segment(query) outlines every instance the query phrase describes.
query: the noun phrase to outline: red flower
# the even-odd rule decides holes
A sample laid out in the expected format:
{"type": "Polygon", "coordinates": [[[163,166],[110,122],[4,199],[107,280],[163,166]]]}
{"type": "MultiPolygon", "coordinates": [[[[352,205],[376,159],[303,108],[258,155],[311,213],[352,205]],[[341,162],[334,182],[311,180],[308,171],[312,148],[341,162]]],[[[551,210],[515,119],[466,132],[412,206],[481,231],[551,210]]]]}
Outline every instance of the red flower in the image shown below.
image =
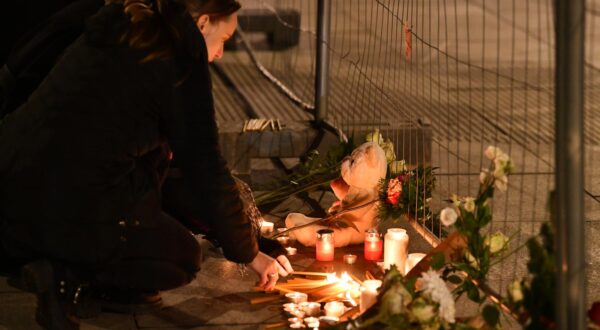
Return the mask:
{"type": "Polygon", "coordinates": [[[399,200],[399,198],[402,192],[402,181],[400,181],[404,179],[399,177],[389,180],[388,184],[387,193],[387,202],[393,205],[397,205],[399,200]]]}
{"type": "Polygon", "coordinates": [[[400,193],[396,193],[392,194],[388,194],[387,198],[387,202],[393,205],[397,205],[399,200],[400,193]]]}
{"type": "Polygon", "coordinates": [[[594,302],[592,306],[588,312],[588,316],[592,322],[597,323],[595,324],[600,325],[600,302],[594,302]]]}

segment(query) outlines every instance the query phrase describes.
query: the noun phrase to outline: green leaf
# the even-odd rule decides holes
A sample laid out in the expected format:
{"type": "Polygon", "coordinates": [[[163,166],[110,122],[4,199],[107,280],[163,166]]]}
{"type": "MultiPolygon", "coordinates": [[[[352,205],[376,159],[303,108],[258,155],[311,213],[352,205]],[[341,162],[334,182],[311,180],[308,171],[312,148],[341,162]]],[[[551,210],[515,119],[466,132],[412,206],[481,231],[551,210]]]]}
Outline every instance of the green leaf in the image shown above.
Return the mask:
{"type": "Polygon", "coordinates": [[[460,207],[461,218],[463,219],[465,232],[467,235],[472,236],[472,233],[477,232],[477,224],[475,219],[472,213],[468,212],[462,207],[460,207]]]}
{"type": "Polygon", "coordinates": [[[472,282],[468,281],[463,281],[463,286],[464,288],[467,293],[468,298],[473,301],[479,303],[481,299],[480,296],[479,290],[472,282]]]}
{"type": "Polygon", "coordinates": [[[417,277],[413,277],[409,279],[408,279],[405,284],[406,289],[412,294],[416,293],[415,292],[415,289],[417,277]]]}
{"type": "Polygon", "coordinates": [[[479,225],[481,228],[487,225],[492,219],[491,210],[489,206],[490,205],[482,205],[482,206],[478,208],[477,215],[479,219],[479,225]]]}
{"type": "Polygon", "coordinates": [[[499,311],[497,307],[492,305],[487,305],[483,308],[482,315],[483,317],[486,322],[491,328],[495,328],[499,320],[499,315],[500,315],[499,311]]]}
{"type": "Polygon", "coordinates": [[[458,276],[456,275],[452,275],[447,278],[447,279],[450,283],[457,284],[458,284],[462,283],[462,279],[458,276]]]}
{"type": "Polygon", "coordinates": [[[445,255],[441,252],[435,253],[432,257],[430,266],[435,270],[438,270],[442,268],[445,264],[445,255]]]}

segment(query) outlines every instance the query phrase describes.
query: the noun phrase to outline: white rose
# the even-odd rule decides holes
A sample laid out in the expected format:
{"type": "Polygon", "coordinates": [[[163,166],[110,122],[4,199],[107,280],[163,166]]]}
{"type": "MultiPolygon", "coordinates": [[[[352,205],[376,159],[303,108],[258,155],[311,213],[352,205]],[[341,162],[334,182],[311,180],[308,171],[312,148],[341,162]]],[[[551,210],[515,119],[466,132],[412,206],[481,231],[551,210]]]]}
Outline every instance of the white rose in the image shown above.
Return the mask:
{"type": "Polygon", "coordinates": [[[400,174],[404,171],[406,171],[406,164],[404,160],[399,160],[395,161],[392,161],[390,165],[390,170],[392,174],[392,176],[395,176],[400,174]]]}
{"type": "Polygon", "coordinates": [[[496,166],[494,170],[494,174],[493,174],[496,179],[501,178],[505,176],[506,176],[505,169],[504,171],[504,166],[500,165],[502,166],[496,166]]]}
{"type": "Polygon", "coordinates": [[[475,209],[475,199],[472,197],[466,197],[464,200],[464,209],[468,212],[473,213],[475,209]]]}
{"type": "Polygon", "coordinates": [[[504,176],[495,179],[495,180],[494,184],[496,188],[503,192],[504,192],[507,190],[508,178],[505,174],[504,176]]]}
{"type": "Polygon", "coordinates": [[[459,197],[455,194],[452,194],[451,197],[452,203],[453,201],[454,206],[458,208],[460,205],[460,201],[459,197]]]}
{"type": "Polygon", "coordinates": [[[483,184],[484,184],[488,177],[489,173],[490,172],[486,169],[482,169],[482,172],[480,172],[480,183],[483,184]]]}
{"type": "Polygon", "coordinates": [[[440,216],[440,220],[444,226],[448,227],[452,225],[456,222],[458,216],[456,212],[453,208],[447,207],[441,211],[440,216]]]}
{"type": "Polygon", "coordinates": [[[479,269],[479,266],[477,261],[473,255],[467,250],[465,250],[464,256],[466,260],[472,268],[479,269]]]}
{"type": "Polygon", "coordinates": [[[523,300],[523,295],[521,283],[519,280],[514,280],[508,287],[508,293],[512,300],[512,301],[517,302],[523,300]]]}
{"type": "Polygon", "coordinates": [[[485,155],[489,160],[493,160],[496,156],[498,148],[497,148],[493,146],[488,146],[484,153],[485,155]]]}
{"type": "Polygon", "coordinates": [[[509,155],[505,153],[498,148],[497,148],[496,152],[496,156],[494,159],[495,163],[500,164],[503,166],[505,166],[510,160],[510,159],[509,155]]]}
{"type": "Polygon", "coordinates": [[[496,159],[500,160],[505,161],[505,162],[509,160],[509,156],[505,153],[499,148],[492,146],[488,146],[484,153],[486,157],[490,160],[496,160],[496,159]]]}
{"type": "Polygon", "coordinates": [[[366,141],[369,142],[375,142],[380,145],[383,144],[384,140],[382,135],[380,134],[379,129],[375,129],[372,133],[368,133],[365,137],[366,141]]]}
{"type": "Polygon", "coordinates": [[[390,139],[383,143],[379,143],[383,150],[384,150],[387,162],[389,163],[393,162],[396,158],[396,156],[394,150],[394,146],[390,139]]]}
{"type": "Polygon", "coordinates": [[[509,238],[500,232],[496,232],[496,233],[491,235],[487,234],[484,239],[484,246],[489,247],[491,255],[502,251],[507,245],[509,238]]]}

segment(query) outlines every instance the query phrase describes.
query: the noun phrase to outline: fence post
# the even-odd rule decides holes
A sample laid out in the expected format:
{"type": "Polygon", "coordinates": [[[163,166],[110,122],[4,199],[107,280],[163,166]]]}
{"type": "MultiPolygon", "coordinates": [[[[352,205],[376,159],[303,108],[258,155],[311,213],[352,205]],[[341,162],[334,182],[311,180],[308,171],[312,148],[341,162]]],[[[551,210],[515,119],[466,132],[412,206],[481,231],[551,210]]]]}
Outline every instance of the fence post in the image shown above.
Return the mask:
{"type": "Polygon", "coordinates": [[[585,31],[584,16],[584,0],[555,0],[556,58],[555,106],[556,138],[555,146],[556,176],[556,196],[554,201],[556,213],[556,259],[557,265],[556,314],[558,329],[575,330],[587,328],[585,309],[585,285],[584,200],[584,128],[583,124],[584,108],[584,35],[585,31]]]}
{"type": "Polygon", "coordinates": [[[328,87],[329,77],[329,54],[328,47],[330,39],[331,4],[332,0],[317,0],[317,34],[315,90],[315,122],[322,122],[325,118],[327,114],[327,109],[329,89],[328,87]]]}

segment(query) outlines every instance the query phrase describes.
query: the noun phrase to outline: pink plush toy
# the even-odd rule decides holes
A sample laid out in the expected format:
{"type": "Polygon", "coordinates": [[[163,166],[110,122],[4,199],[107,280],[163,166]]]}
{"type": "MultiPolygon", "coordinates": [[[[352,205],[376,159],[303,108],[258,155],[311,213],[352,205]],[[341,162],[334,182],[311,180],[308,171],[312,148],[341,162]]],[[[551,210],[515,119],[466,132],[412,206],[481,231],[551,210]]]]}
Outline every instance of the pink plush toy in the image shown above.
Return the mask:
{"type": "MultiPolygon", "coordinates": [[[[354,150],[350,156],[345,158],[341,165],[341,178],[331,182],[331,186],[335,195],[339,200],[333,203],[327,212],[331,213],[367,203],[378,198],[378,182],[386,176],[387,164],[384,150],[375,142],[366,142],[354,150]]],[[[373,203],[365,207],[344,213],[339,216],[353,222],[359,228],[358,232],[352,228],[334,229],[334,239],[336,248],[354,244],[358,244],[364,242],[365,231],[376,225],[377,203],[373,203]]],[[[304,246],[314,246],[316,242],[316,232],[326,227],[314,225],[289,232],[291,237],[296,238],[304,246]]],[[[286,227],[290,228],[316,220],[318,218],[311,218],[299,213],[290,213],[285,220],[286,227]]]]}

